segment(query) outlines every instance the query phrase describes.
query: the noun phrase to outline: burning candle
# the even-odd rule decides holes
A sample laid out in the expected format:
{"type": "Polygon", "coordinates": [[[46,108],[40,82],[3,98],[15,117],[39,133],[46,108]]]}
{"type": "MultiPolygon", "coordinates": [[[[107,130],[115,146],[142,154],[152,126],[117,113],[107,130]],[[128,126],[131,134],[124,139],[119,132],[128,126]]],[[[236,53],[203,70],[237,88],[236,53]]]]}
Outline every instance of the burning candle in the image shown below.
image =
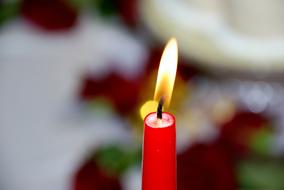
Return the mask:
{"type": "Polygon", "coordinates": [[[142,174],[142,190],[176,190],[176,141],[175,118],[172,114],[163,112],[163,107],[169,107],[176,74],[178,52],[177,47],[177,43],[175,39],[171,39],[167,44],[162,56],[160,63],[154,97],[154,100],[158,102],[157,112],[153,112],[147,115],[144,120],[144,130],[142,174]]]}

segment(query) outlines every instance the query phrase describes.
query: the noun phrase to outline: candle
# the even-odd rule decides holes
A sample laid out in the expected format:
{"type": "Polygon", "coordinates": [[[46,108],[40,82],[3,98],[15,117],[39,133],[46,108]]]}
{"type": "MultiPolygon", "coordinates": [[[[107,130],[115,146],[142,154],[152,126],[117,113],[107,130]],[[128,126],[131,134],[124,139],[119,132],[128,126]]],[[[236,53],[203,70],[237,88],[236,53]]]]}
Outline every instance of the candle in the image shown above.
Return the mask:
{"type": "Polygon", "coordinates": [[[175,121],[175,117],[171,114],[166,112],[162,113],[163,107],[168,108],[170,103],[173,88],[174,84],[177,66],[177,43],[175,39],[171,39],[166,46],[162,56],[159,69],[154,97],[154,100],[159,102],[157,112],[153,112],[147,115],[144,120],[144,133],[143,148],[142,171],[142,190],[176,190],[176,142],[175,121]]]}

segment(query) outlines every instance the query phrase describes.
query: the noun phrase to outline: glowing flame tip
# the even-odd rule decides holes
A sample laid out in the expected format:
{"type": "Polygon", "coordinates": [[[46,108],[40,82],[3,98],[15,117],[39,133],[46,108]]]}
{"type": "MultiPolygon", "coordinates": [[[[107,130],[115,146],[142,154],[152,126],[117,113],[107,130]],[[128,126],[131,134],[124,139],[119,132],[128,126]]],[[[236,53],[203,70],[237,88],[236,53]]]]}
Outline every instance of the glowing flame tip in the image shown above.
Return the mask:
{"type": "Polygon", "coordinates": [[[157,80],[155,92],[154,96],[154,100],[158,102],[161,98],[164,98],[165,102],[165,104],[164,104],[166,108],[169,106],[171,99],[173,89],[175,80],[177,67],[178,57],[178,51],[177,42],[175,38],[171,38],[168,42],[164,50],[160,63],[157,80]]]}

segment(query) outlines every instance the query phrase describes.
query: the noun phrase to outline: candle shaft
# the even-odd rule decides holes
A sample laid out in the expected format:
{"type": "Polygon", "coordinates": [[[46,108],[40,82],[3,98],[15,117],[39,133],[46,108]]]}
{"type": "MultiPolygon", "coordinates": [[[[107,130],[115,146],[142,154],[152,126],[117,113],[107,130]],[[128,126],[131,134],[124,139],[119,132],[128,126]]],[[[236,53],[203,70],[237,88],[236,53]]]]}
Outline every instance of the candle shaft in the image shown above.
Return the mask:
{"type": "Polygon", "coordinates": [[[155,126],[155,124],[146,121],[150,118],[157,117],[155,113],[151,113],[145,118],[144,127],[143,157],[142,170],[142,190],[176,190],[176,138],[175,121],[174,116],[168,113],[163,113],[163,117],[162,121],[164,126],[160,127],[155,126]],[[170,120],[164,119],[165,118],[170,118],[170,120]]]}

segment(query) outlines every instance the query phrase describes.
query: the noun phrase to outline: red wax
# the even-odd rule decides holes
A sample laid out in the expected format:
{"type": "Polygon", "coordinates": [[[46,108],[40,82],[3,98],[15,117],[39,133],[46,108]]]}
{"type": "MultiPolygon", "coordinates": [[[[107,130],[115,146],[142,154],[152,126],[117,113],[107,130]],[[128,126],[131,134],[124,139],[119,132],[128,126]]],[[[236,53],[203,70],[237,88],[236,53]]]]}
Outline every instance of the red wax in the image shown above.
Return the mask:
{"type": "Polygon", "coordinates": [[[158,121],[156,113],[151,113],[145,117],[144,124],[144,136],[143,149],[142,172],[142,190],[176,190],[176,140],[175,119],[173,115],[164,112],[162,116],[162,120],[158,121]]]}

